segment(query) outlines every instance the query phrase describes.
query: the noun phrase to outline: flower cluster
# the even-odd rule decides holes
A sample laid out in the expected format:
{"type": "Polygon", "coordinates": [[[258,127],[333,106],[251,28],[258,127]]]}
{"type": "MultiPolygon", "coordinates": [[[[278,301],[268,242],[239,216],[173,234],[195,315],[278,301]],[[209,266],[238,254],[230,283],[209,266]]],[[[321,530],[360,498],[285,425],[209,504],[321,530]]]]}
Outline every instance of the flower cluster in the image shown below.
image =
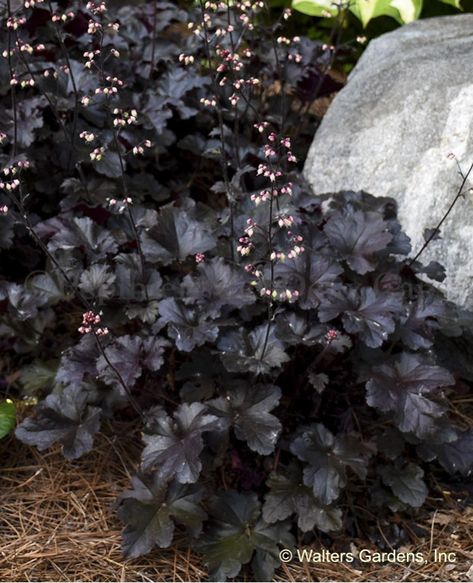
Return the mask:
{"type": "Polygon", "coordinates": [[[97,327],[101,322],[101,315],[97,314],[92,311],[86,311],[82,316],[82,325],[78,329],[79,333],[84,335],[93,333],[97,336],[106,336],[109,332],[108,328],[104,327],[97,327]]]}
{"type": "Polygon", "coordinates": [[[19,160],[19,161],[9,165],[4,168],[1,173],[5,179],[0,179],[0,189],[5,191],[10,192],[14,191],[19,188],[20,184],[19,176],[21,171],[30,168],[30,162],[27,160],[19,160]]]}
{"type": "Polygon", "coordinates": [[[105,151],[105,147],[101,146],[101,147],[96,148],[89,154],[91,162],[92,161],[97,161],[95,162],[101,161],[104,155],[105,151]]]}
{"type": "Polygon", "coordinates": [[[144,154],[145,150],[145,149],[149,149],[153,147],[153,146],[152,142],[148,139],[144,139],[140,144],[138,144],[132,148],[132,151],[134,155],[140,155],[144,154]]]}
{"type": "Polygon", "coordinates": [[[113,114],[115,117],[112,124],[116,127],[126,127],[127,125],[131,125],[137,123],[138,113],[136,109],[133,109],[129,111],[124,111],[118,107],[113,110],[113,114]]]}
{"type": "MultiPolygon", "coordinates": [[[[259,164],[256,172],[256,176],[261,176],[268,179],[270,184],[257,192],[252,194],[250,198],[256,206],[263,204],[268,205],[268,218],[269,228],[256,223],[252,217],[248,218],[244,236],[240,237],[237,251],[243,256],[249,256],[256,246],[253,241],[255,234],[267,233],[268,258],[272,265],[278,262],[284,262],[288,259],[294,259],[304,252],[303,241],[303,236],[290,230],[295,224],[294,215],[273,210],[279,208],[280,197],[288,197],[292,196],[292,183],[285,179],[286,164],[298,162],[291,150],[291,138],[287,136],[279,136],[272,130],[266,137],[266,142],[263,146],[263,155],[269,162],[259,164]],[[275,242],[278,237],[278,228],[286,233],[286,245],[282,248],[278,248],[275,242]]],[[[256,266],[252,264],[248,271],[256,277],[251,284],[259,290],[260,295],[269,297],[273,300],[296,300],[300,294],[298,289],[289,289],[277,290],[274,279],[274,270],[271,266],[269,280],[263,265],[256,266]]],[[[263,122],[254,125],[259,133],[263,133],[269,124],[263,122]]]]}
{"type": "Polygon", "coordinates": [[[133,202],[132,198],[130,197],[125,197],[124,199],[118,200],[114,198],[107,198],[107,201],[110,208],[117,211],[119,213],[123,213],[127,207],[129,207],[133,202]]]}

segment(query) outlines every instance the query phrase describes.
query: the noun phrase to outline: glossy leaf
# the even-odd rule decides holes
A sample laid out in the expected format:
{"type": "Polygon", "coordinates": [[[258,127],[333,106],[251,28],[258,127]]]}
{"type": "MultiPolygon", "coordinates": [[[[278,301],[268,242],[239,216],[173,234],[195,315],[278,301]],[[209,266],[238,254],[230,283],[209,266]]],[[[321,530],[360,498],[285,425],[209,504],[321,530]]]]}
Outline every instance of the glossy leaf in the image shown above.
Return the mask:
{"type": "Polygon", "coordinates": [[[243,381],[230,384],[222,397],[208,402],[210,411],[224,420],[227,427],[233,427],[237,438],[247,443],[249,448],[262,455],[269,455],[274,449],[281,430],[281,424],[276,416],[269,412],[279,404],[281,391],[278,387],[271,385],[245,383],[243,381]]]}
{"type": "Polygon", "coordinates": [[[38,405],[34,416],[26,418],[17,428],[15,434],[18,439],[28,445],[34,445],[41,451],[50,448],[55,443],[60,443],[65,457],[70,460],[80,457],[92,448],[94,435],[100,428],[100,409],[87,404],[87,394],[84,390],[74,387],[67,387],[61,395],[50,395],[38,405]]]}
{"type": "Polygon", "coordinates": [[[345,259],[350,268],[362,275],[375,269],[377,262],[376,253],[385,249],[392,240],[392,235],[388,230],[388,226],[379,213],[358,211],[349,206],[347,208],[333,215],[324,227],[324,231],[333,247],[339,252],[341,257],[345,259]]]}
{"type": "Polygon", "coordinates": [[[367,475],[368,459],[370,450],[363,446],[362,442],[354,436],[342,436],[337,438],[321,424],[317,423],[305,429],[291,442],[290,449],[300,460],[309,463],[305,467],[303,473],[304,484],[312,489],[314,495],[322,505],[328,505],[337,499],[342,488],[347,484],[347,468],[351,469],[358,477],[363,478],[367,475]]]}
{"type": "Polygon", "coordinates": [[[229,372],[243,372],[250,371],[258,375],[269,372],[272,368],[279,368],[290,359],[284,351],[284,344],[275,336],[275,331],[274,326],[262,325],[248,333],[242,330],[230,332],[221,336],[217,345],[220,351],[220,356],[224,365],[229,372]]]}
{"type": "Polygon", "coordinates": [[[301,472],[294,466],[288,470],[288,475],[277,473],[272,473],[266,482],[271,491],[266,495],[263,510],[263,517],[266,522],[272,523],[289,518],[292,514],[296,514],[298,527],[304,532],[317,528],[324,532],[331,532],[340,530],[342,525],[342,513],[340,509],[332,507],[324,507],[315,497],[311,488],[303,485],[301,472]]]}
{"type": "Polygon", "coordinates": [[[401,295],[394,293],[378,292],[373,288],[363,287],[359,289],[352,288],[329,295],[322,303],[319,310],[319,317],[321,322],[329,322],[341,314],[344,327],[347,332],[353,334],[358,334],[360,339],[369,347],[374,348],[380,347],[395,329],[395,316],[400,314],[402,310],[401,295]]]}
{"type": "Polygon", "coordinates": [[[119,517],[124,524],[122,549],[126,558],[135,558],[150,552],[155,545],[161,548],[169,547],[172,542],[176,523],[185,527],[193,536],[197,536],[201,530],[206,514],[200,506],[203,490],[194,486],[186,486],[176,483],[168,484],[164,482],[156,475],[144,475],[133,476],[133,489],[124,493],[120,496],[119,517]]]}
{"type": "Polygon", "coordinates": [[[149,430],[143,437],[146,446],[142,454],[142,465],[145,470],[154,469],[161,480],[165,481],[174,478],[181,483],[193,483],[197,481],[202,467],[200,455],[204,447],[203,434],[207,432],[218,428],[218,419],[213,415],[207,413],[207,408],[199,403],[181,404],[172,418],[167,415],[164,410],[159,409],[154,413],[149,430]]]}
{"type": "Polygon", "coordinates": [[[392,413],[395,422],[401,431],[414,433],[419,437],[424,437],[435,430],[435,420],[445,413],[445,406],[442,402],[441,388],[454,384],[453,376],[446,370],[438,366],[433,366],[417,355],[405,352],[389,364],[384,364],[374,367],[366,386],[367,390],[367,404],[383,411],[392,413]]]}
{"type": "Polygon", "coordinates": [[[211,580],[218,581],[225,581],[229,578],[236,577],[240,572],[242,565],[248,564],[259,553],[268,560],[259,563],[264,568],[259,573],[262,580],[271,580],[274,569],[279,563],[278,557],[280,546],[285,548],[293,546],[293,540],[288,531],[289,524],[282,522],[272,525],[267,524],[261,517],[260,505],[255,494],[243,494],[232,491],[227,491],[212,500],[209,511],[211,521],[198,545],[204,557],[205,562],[209,569],[211,580]]]}
{"type": "Polygon", "coordinates": [[[162,208],[155,225],[144,234],[142,240],[143,249],[149,261],[166,265],[175,260],[184,260],[190,254],[203,253],[214,247],[215,240],[205,227],[184,211],[171,206],[162,208]]]}

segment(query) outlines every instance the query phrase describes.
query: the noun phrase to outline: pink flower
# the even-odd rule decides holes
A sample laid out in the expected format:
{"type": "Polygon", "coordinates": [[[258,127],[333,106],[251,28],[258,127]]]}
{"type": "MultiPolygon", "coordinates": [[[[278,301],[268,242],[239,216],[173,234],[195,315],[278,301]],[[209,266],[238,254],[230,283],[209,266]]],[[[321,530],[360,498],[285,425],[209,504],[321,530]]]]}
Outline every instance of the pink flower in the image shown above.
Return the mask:
{"type": "MultiPolygon", "coordinates": [[[[92,311],[88,311],[82,314],[82,325],[77,330],[82,334],[88,334],[93,332],[93,327],[101,323],[101,315],[97,314],[92,311]]],[[[95,333],[100,336],[108,334],[108,328],[98,328],[95,333]]]]}
{"type": "Polygon", "coordinates": [[[268,122],[262,122],[258,123],[255,123],[253,127],[260,133],[263,133],[264,129],[269,125],[268,122]]]}
{"type": "Polygon", "coordinates": [[[281,140],[280,142],[285,148],[290,149],[291,147],[291,142],[290,137],[286,137],[282,139],[281,140]]]}
{"type": "Polygon", "coordinates": [[[333,329],[329,329],[325,336],[326,341],[329,343],[331,343],[338,338],[339,333],[337,330],[333,329]]]}

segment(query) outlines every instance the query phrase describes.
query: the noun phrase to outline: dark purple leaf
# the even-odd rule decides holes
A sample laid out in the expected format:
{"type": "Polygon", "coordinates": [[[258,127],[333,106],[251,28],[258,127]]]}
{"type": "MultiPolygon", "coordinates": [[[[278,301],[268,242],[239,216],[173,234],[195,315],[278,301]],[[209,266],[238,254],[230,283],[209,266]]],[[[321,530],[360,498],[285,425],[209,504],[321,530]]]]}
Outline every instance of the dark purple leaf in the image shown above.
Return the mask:
{"type": "Polygon", "coordinates": [[[347,435],[336,437],[320,423],[316,423],[302,431],[300,435],[293,440],[289,450],[301,460],[308,463],[304,469],[303,474],[304,484],[312,489],[314,495],[322,505],[329,505],[338,498],[342,489],[347,485],[347,468],[351,469],[360,478],[364,479],[367,473],[370,450],[364,446],[359,437],[352,435],[347,435]]]}
{"type": "Polygon", "coordinates": [[[414,508],[422,506],[428,494],[428,489],[423,479],[424,471],[418,466],[409,462],[405,467],[401,468],[393,466],[382,466],[378,468],[380,474],[384,483],[391,488],[395,496],[403,502],[414,508]]]}
{"type": "Polygon", "coordinates": [[[375,269],[377,262],[377,253],[385,249],[392,239],[392,235],[388,230],[388,226],[379,213],[356,211],[350,206],[334,214],[325,225],[324,231],[333,247],[337,250],[342,258],[346,260],[351,269],[362,275],[375,269]]]}
{"type": "Polygon", "coordinates": [[[247,443],[249,448],[262,455],[268,455],[273,452],[281,430],[281,424],[276,416],[269,412],[278,405],[281,395],[281,390],[274,385],[254,384],[243,381],[227,385],[224,396],[207,403],[211,412],[224,420],[226,427],[233,427],[237,438],[247,443]]]}
{"type": "Polygon", "coordinates": [[[283,521],[270,526],[260,517],[261,513],[260,506],[256,494],[241,494],[234,491],[227,491],[213,498],[209,512],[212,521],[199,542],[198,548],[202,552],[212,580],[223,581],[238,575],[242,566],[249,563],[258,551],[270,560],[263,561],[264,565],[263,572],[259,573],[259,580],[272,580],[274,569],[279,563],[278,558],[280,546],[292,548],[293,539],[288,530],[289,524],[283,521]]]}
{"type": "Polygon", "coordinates": [[[316,528],[324,532],[331,532],[340,530],[342,525],[342,512],[339,508],[325,507],[318,502],[313,493],[312,489],[302,483],[302,473],[294,464],[284,473],[272,473],[267,481],[267,486],[271,489],[265,497],[265,502],[263,508],[263,519],[270,524],[289,518],[292,514],[296,514],[298,527],[305,533],[316,528]]]}
{"type": "Polygon", "coordinates": [[[284,344],[275,336],[275,328],[264,323],[249,333],[242,329],[238,331],[230,331],[219,338],[217,346],[220,352],[220,356],[224,365],[229,372],[252,372],[257,375],[270,372],[274,368],[279,368],[290,359],[284,351],[284,344]]]}
{"type": "Polygon", "coordinates": [[[78,344],[68,349],[62,356],[56,376],[56,382],[68,385],[80,386],[82,382],[89,376],[94,378],[97,374],[96,363],[99,354],[97,344],[93,335],[84,335],[80,340],[78,344]]]}
{"type": "Polygon", "coordinates": [[[40,452],[50,447],[55,443],[60,443],[65,457],[70,460],[80,457],[92,448],[94,435],[100,429],[100,409],[87,405],[88,395],[82,387],[67,387],[61,395],[52,394],[39,404],[33,417],[26,418],[17,428],[15,433],[17,438],[25,444],[37,446],[40,452]]]}
{"type": "Polygon", "coordinates": [[[304,309],[309,309],[316,308],[319,304],[321,299],[326,291],[334,287],[343,271],[340,265],[330,257],[321,253],[311,252],[307,250],[295,259],[288,259],[282,263],[278,263],[275,270],[275,275],[278,281],[280,278],[283,289],[297,290],[299,294],[298,304],[304,309]]]}
{"type": "Polygon", "coordinates": [[[443,415],[446,409],[442,401],[442,388],[454,384],[454,379],[448,371],[438,366],[430,365],[417,355],[404,352],[390,364],[386,363],[374,367],[366,386],[367,390],[367,403],[371,406],[385,412],[393,413],[395,422],[402,432],[411,432],[422,438],[433,432],[435,428],[435,420],[443,415]]]}
{"type": "Polygon", "coordinates": [[[142,237],[143,251],[148,261],[167,265],[175,260],[183,260],[190,255],[205,252],[214,247],[215,240],[204,226],[189,215],[185,210],[176,208],[172,206],[165,206],[160,212],[155,226],[147,231],[142,237]]]}
{"type": "Polygon", "coordinates": [[[136,381],[141,376],[144,367],[154,372],[160,369],[164,362],[164,350],[170,344],[167,340],[156,337],[151,337],[144,339],[138,336],[133,336],[127,335],[115,339],[104,348],[107,359],[101,354],[97,361],[97,371],[100,378],[107,384],[122,390],[121,384],[117,375],[107,361],[108,360],[118,372],[129,389],[133,387],[136,381]]]}
{"type": "Polygon", "coordinates": [[[324,299],[319,309],[319,317],[321,322],[329,322],[341,314],[343,324],[346,331],[351,334],[358,334],[360,339],[369,347],[374,348],[380,347],[395,329],[395,319],[402,311],[401,295],[397,294],[380,292],[371,287],[363,287],[359,289],[353,287],[329,295],[324,299]]]}
{"type": "Polygon", "coordinates": [[[164,482],[156,475],[136,475],[132,478],[133,490],[123,493],[120,497],[120,505],[118,511],[119,518],[125,524],[122,547],[126,558],[135,558],[148,553],[155,546],[166,548],[171,545],[175,529],[175,523],[182,525],[194,536],[198,536],[202,528],[202,523],[206,518],[206,514],[199,505],[203,492],[199,487],[164,482]]]}
{"type": "Polygon", "coordinates": [[[169,335],[175,342],[178,349],[185,352],[189,352],[207,342],[215,341],[218,335],[218,327],[213,322],[208,320],[207,315],[195,309],[187,307],[180,301],[173,298],[165,298],[159,304],[159,312],[161,316],[158,322],[159,326],[167,325],[169,335]]]}
{"type": "Polygon", "coordinates": [[[146,446],[142,454],[142,467],[147,470],[151,469],[155,470],[160,479],[164,481],[174,478],[181,483],[193,483],[197,481],[202,467],[200,455],[204,447],[203,433],[220,428],[217,417],[209,414],[207,407],[200,403],[180,404],[172,419],[161,409],[155,411],[151,420],[148,433],[143,437],[146,446]]]}
{"type": "Polygon", "coordinates": [[[255,295],[249,288],[250,278],[243,268],[235,268],[226,263],[222,258],[215,258],[198,265],[199,277],[186,276],[183,280],[183,289],[186,299],[196,303],[207,313],[214,317],[219,315],[224,307],[239,308],[255,303],[256,299],[255,295]]]}
{"type": "Polygon", "coordinates": [[[439,320],[444,317],[446,313],[446,309],[444,301],[432,294],[420,296],[415,303],[409,305],[409,312],[407,317],[402,318],[402,322],[400,330],[402,340],[406,346],[414,350],[431,348],[434,338],[434,331],[440,327],[439,320]]]}

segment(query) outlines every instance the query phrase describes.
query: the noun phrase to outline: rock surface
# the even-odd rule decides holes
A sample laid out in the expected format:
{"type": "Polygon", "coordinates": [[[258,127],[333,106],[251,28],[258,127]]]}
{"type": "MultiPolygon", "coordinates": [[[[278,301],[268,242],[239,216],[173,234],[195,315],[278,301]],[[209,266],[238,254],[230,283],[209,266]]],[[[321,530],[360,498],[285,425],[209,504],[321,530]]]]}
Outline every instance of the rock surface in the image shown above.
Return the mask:
{"type": "MultiPolygon", "coordinates": [[[[372,41],[350,76],[347,86],[336,96],[316,134],[305,165],[305,175],[316,193],[334,192],[345,189],[366,191],[377,196],[391,196],[398,201],[400,221],[411,239],[414,255],[422,246],[424,229],[436,226],[452,202],[461,183],[456,163],[446,157],[453,152],[465,173],[473,161],[473,13],[455,16],[425,19],[396,30],[372,41]]],[[[473,196],[468,195],[459,201],[442,228],[442,240],[432,241],[420,259],[424,262],[438,260],[447,269],[447,278],[440,285],[450,299],[468,308],[473,308],[473,196]]]]}

